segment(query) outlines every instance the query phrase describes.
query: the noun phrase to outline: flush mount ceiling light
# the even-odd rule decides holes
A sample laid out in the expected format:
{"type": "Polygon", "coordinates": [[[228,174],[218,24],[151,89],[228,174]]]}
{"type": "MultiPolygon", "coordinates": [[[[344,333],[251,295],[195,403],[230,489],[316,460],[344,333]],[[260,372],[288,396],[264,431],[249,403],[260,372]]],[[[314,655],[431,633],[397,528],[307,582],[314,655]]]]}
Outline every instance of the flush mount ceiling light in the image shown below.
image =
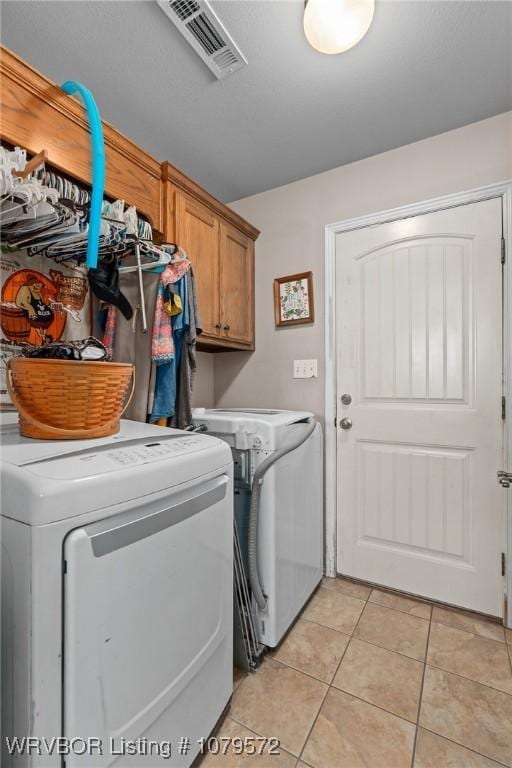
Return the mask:
{"type": "Polygon", "coordinates": [[[321,53],[330,54],[337,54],[348,50],[357,44],[364,36],[368,30],[373,19],[375,7],[375,0],[307,0],[304,15],[304,31],[307,39],[311,46],[321,53]]]}

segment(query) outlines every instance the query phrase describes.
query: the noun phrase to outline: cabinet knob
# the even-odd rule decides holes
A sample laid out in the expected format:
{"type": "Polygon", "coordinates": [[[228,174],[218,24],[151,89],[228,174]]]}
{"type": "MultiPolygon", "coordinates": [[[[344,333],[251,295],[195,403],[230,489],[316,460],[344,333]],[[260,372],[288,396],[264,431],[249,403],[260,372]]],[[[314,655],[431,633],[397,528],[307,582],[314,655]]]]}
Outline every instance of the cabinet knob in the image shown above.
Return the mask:
{"type": "Polygon", "coordinates": [[[222,325],[219,321],[215,326],[216,329],[219,330],[222,328],[222,325]]]}
{"type": "Polygon", "coordinates": [[[223,326],[225,331],[229,331],[230,330],[230,326],[231,325],[227,324],[223,326]]]}

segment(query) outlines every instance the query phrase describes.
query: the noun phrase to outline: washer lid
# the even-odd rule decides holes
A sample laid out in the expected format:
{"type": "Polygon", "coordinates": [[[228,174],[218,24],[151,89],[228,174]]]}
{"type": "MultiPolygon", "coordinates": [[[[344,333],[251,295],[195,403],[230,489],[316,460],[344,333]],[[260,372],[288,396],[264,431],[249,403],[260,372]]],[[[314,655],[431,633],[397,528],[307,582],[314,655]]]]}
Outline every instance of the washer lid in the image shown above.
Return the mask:
{"type": "Polygon", "coordinates": [[[290,431],[304,429],[306,423],[315,418],[311,412],[301,411],[243,408],[225,409],[203,409],[199,408],[193,410],[193,420],[196,425],[205,425],[208,432],[217,435],[226,441],[231,447],[243,450],[251,449],[268,451],[274,450],[290,437],[290,431]]]}
{"type": "Polygon", "coordinates": [[[224,424],[228,423],[232,423],[235,428],[241,423],[264,424],[273,427],[279,427],[294,424],[304,420],[313,418],[313,412],[271,409],[240,408],[226,409],[207,409],[197,408],[193,410],[193,421],[196,423],[220,423],[224,424]]]}

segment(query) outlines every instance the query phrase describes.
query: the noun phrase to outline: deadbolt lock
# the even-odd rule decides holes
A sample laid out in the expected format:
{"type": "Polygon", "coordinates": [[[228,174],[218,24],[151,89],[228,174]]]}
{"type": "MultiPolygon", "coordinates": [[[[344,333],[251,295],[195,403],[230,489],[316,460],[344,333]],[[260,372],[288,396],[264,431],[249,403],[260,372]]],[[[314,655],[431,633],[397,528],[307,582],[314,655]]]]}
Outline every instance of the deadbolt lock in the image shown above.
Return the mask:
{"type": "Polygon", "coordinates": [[[350,405],[352,401],[352,398],[350,394],[343,394],[341,397],[341,401],[343,405],[350,405]]]}

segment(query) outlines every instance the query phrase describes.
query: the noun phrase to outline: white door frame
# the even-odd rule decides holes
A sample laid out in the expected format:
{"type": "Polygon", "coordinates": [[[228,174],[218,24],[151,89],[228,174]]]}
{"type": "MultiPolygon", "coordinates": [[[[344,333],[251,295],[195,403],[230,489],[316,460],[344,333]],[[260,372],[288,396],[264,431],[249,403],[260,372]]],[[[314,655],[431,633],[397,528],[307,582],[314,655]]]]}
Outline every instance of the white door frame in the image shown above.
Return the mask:
{"type": "MultiPolygon", "coordinates": [[[[495,468],[512,471],[512,180],[403,206],[333,223],[325,226],[325,477],[325,530],[326,534],[325,569],[327,576],[336,576],[337,494],[337,429],[335,422],[337,409],[336,398],[337,387],[336,356],[336,236],[341,233],[459,206],[499,197],[503,199],[503,228],[506,256],[503,279],[504,304],[503,311],[503,392],[506,398],[508,414],[505,431],[503,466],[495,468]]],[[[512,565],[512,492],[504,492],[504,522],[503,545],[507,555],[507,563],[512,565]]],[[[507,567],[508,580],[507,591],[511,605],[508,611],[508,623],[512,628],[512,567],[507,567]]]]}

